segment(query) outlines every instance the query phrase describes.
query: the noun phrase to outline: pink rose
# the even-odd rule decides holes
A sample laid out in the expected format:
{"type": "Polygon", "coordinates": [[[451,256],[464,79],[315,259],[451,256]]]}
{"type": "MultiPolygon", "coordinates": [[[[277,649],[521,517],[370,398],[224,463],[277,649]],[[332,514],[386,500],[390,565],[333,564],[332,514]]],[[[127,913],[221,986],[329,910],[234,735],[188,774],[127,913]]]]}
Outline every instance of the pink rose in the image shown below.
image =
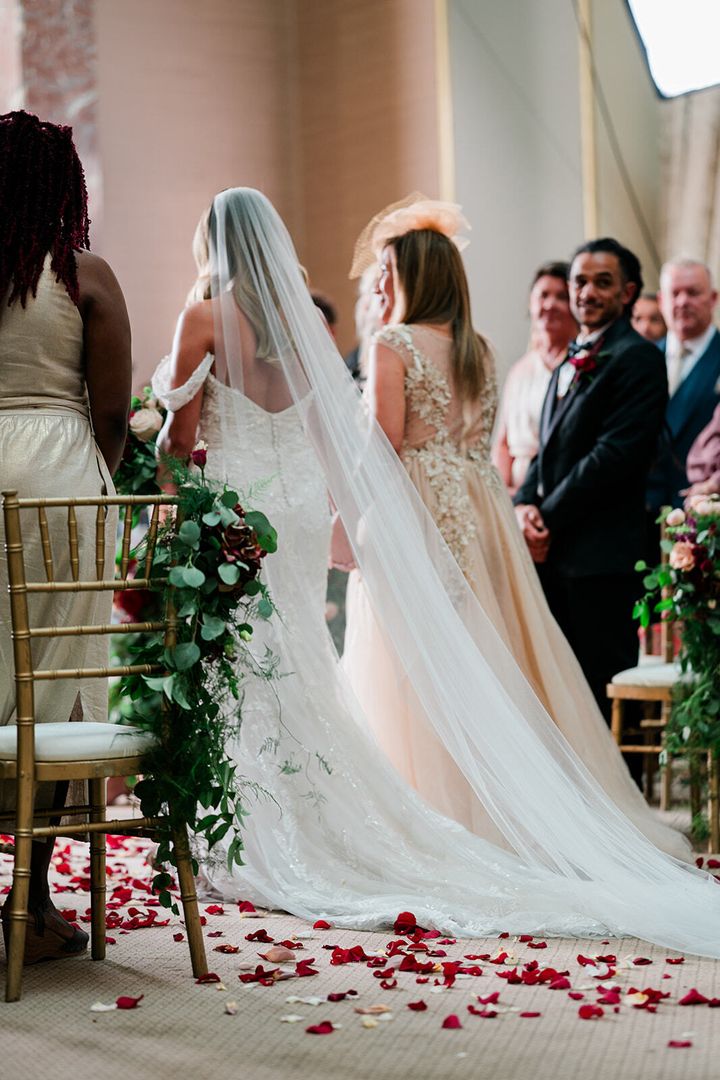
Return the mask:
{"type": "Polygon", "coordinates": [[[685,571],[689,571],[693,569],[695,565],[695,560],[692,543],[684,541],[676,542],[670,552],[669,559],[669,564],[674,570],[685,571]]]}
{"type": "Polygon", "coordinates": [[[681,509],[677,508],[670,511],[665,520],[667,526],[674,527],[680,526],[684,524],[686,520],[685,512],[681,509]]]}

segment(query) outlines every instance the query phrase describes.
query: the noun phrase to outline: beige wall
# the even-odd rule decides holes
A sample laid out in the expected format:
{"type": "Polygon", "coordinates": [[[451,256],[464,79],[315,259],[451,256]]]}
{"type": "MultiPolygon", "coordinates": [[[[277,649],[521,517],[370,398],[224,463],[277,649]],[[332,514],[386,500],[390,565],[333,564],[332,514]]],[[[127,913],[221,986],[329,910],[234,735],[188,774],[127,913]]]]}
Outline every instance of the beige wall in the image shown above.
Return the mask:
{"type": "Polygon", "coordinates": [[[471,242],[464,255],[471,286],[475,326],[489,336],[495,347],[500,375],[525,351],[528,337],[527,302],[529,281],[536,266],[549,258],[566,258],[582,237],[582,203],[578,97],[578,54],[571,5],[565,0],[504,0],[500,5],[488,0],[448,0],[454,124],[456,195],[472,225],[471,242]]]}
{"type": "Polygon", "coordinates": [[[340,304],[339,344],[344,352],[354,344],[352,313],[356,285],[347,280],[355,239],[372,214],[416,188],[435,198],[439,193],[434,0],[315,0],[311,3],[300,0],[297,5],[297,53],[298,101],[296,107],[301,226],[297,233],[300,252],[314,285],[333,296],[340,304]]]}
{"type": "Polygon", "coordinates": [[[200,4],[193,0],[96,0],[100,149],[103,167],[105,208],[100,251],[113,266],[125,291],[133,327],[136,386],[144,385],[159,360],[170,348],[175,320],[195,275],[190,245],[197,219],[219,189],[245,184],[262,188],[285,215],[291,211],[292,176],[288,169],[290,89],[286,76],[289,42],[286,0],[218,0],[200,4]]]}
{"type": "Polygon", "coordinates": [[[265,0],[215,0],[200,6],[193,0],[123,0],[96,0],[99,120],[105,203],[99,251],[112,263],[126,293],[135,337],[136,385],[142,385],[170,344],[174,322],[194,275],[189,245],[198,216],[219,188],[237,185],[258,186],[269,196],[286,219],[314,285],[337,299],[341,314],[339,341],[344,351],[354,344],[352,314],[355,287],[347,278],[354,240],[373,212],[417,187],[436,196],[438,180],[436,114],[434,0],[265,0]]]}
{"type": "Polygon", "coordinates": [[[19,30],[19,8],[17,0],[0,0],[0,114],[21,107],[22,102],[21,89],[21,52],[19,30]]]}
{"type": "MultiPolygon", "coordinates": [[[[613,121],[622,158],[626,165],[655,249],[661,248],[661,230],[660,221],[662,104],[655,91],[623,0],[595,0],[593,8],[593,41],[597,67],[613,121]]],[[[659,282],[656,255],[643,232],[622,178],[600,110],[596,108],[598,203],[599,234],[614,236],[633,250],[641,260],[646,284],[654,289],[659,282]]]]}
{"type": "MultiPolygon", "coordinates": [[[[527,285],[536,266],[549,258],[567,258],[584,237],[579,89],[578,31],[571,4],[564,0],[503,0],[448,0],[453,98],[456,194],[473,226],[472,243],[464,255],[471,283],[476,325],[490,336],[496,347],[501,375],[527,345],[527,285]]],[[[653,237],[659,238],[660,144],[661,111],[622,0],[594,0],[592,27],[596,66],[616,128],[618,142],[653,237]]],[[[612,234],[639,254],[650,286],[656,284],[656,267],[623,184],[603,119],[596,108],[596,138],[599,235],[612,234]]]]}

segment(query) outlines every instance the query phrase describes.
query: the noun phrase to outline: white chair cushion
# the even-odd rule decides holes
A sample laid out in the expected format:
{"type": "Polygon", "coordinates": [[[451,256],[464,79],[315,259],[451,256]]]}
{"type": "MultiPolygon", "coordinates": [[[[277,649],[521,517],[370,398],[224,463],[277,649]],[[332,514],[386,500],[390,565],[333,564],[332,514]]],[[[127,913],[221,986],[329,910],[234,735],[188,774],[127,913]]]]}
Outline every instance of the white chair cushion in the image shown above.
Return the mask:
{"type": "MultiPolygon", "coordinates": [[[[58,723],[38,723],[35,727],[35,757],[38,762],[93,760],[122,757],[132,757],[149,752],[157,742],[153,736],[137,728],[109,723],[62,722],[58,723]]],[[[13,760],[17,755],[15,725],[0,727],[0,759],[13,760]]]]}
{"type": "MultiPolygon", "coordinates": [[[[682,678],[680,664],[659,662],[654,663],[644,662],[637,666],[620,672],[613,676],[611,684],[621,686],[628,686],[635,685],[643,687],[671,687],[682,678]]],[[[686,678],[693,678],[689,674],[686,678]]]]}

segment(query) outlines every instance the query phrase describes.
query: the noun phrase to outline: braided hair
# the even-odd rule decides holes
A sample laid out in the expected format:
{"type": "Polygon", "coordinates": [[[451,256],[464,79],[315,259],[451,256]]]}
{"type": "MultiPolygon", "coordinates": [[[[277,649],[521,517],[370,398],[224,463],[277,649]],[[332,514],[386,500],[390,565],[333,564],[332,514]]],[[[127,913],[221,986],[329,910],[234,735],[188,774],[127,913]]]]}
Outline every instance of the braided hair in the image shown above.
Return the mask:
{"type": "Polygon", "coordinates": [[[24,111],[15,111],[0,116],[0,297],[7,296],[8,307],[18,299],[24,308],[29,292],[35,297],[46,254],[52,254],[51,266],[58,280],[63,282],[71,298],[77,303],[79,295],[75,250],[89,248],[87,193],[83,169],[73,142],[71,128],[44,122],[24,111]]]}

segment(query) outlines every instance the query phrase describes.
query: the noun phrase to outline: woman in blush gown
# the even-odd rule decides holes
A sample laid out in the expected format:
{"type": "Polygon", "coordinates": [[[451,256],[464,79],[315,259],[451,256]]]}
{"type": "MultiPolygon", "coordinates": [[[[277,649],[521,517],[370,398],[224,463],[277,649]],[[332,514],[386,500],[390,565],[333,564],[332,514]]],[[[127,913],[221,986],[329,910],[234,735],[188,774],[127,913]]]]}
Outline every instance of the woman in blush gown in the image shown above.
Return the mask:
{"type": "Polygon", "coordinates": [[[153,387],[170,411],[160,446],[187,457],[198,434],[207,442],[206,476],[244,490],[255,484],[254,504],[266,511],[278,530],[279,550],[265,560],[263,573],[280,615],[257,625],[253,649],[271,648],[279,659],[281,678],[245,680],[241,724],[227,749],[247,779],[274,797],[252,800],[244,834],[244,865],[230,867],[204,856],[203,869],[219,897],[243,897],[311,919],[324,918],[339,926],[369,929],[390,926],[400,910],[412,910],[420,923],[459,935],[483,936],[501,931],[572,935],[634,934],[684,950],[720,957],[720,895],[713,877],[668,856],[651,844],[602,791],[546,714],[461,572],[396,455],[370,414],[308,294],[291,240],[273,206],[258,192],[240,187],[216,196],[208,219],[210,296],[191,304],[180,317],[172,354],[155,372],[153,387]],[[367,721],[347,684],[325,624],[325,588],[331,529],[328,490],[341,515],[377,615],[443,747],[455,758],[502,841],[497,845],[432,810],[398,775],[367,731],[367,721]]]}
{"type": "MultiPolygon", "coordinates": [[[[490,440],[497,406],[497,393],[491,352],[472,329],[468,286],[460,254],[452,238],[464,222],[445,205],[425,200],[377,216],[369,240],[370,254],[380,256],[379,292],[385,327],[375,338],[370,360],[369,403],[472,589],[550,716],[606,793],[648,837],[673,855],[688,855],[689,846],[680,834],[664,825],[637,788],[593,698],[577,660],[549,610],[505,487],[491,460],[490,440]]],[[[484,808],[451,755],[442,747],[396,658],[394,647],[379,627],[360,574],[354,570],[349,579],[343,666],[377,741],[406,781],[438,810],[483,836],[497,837],[484,808]]]]}

